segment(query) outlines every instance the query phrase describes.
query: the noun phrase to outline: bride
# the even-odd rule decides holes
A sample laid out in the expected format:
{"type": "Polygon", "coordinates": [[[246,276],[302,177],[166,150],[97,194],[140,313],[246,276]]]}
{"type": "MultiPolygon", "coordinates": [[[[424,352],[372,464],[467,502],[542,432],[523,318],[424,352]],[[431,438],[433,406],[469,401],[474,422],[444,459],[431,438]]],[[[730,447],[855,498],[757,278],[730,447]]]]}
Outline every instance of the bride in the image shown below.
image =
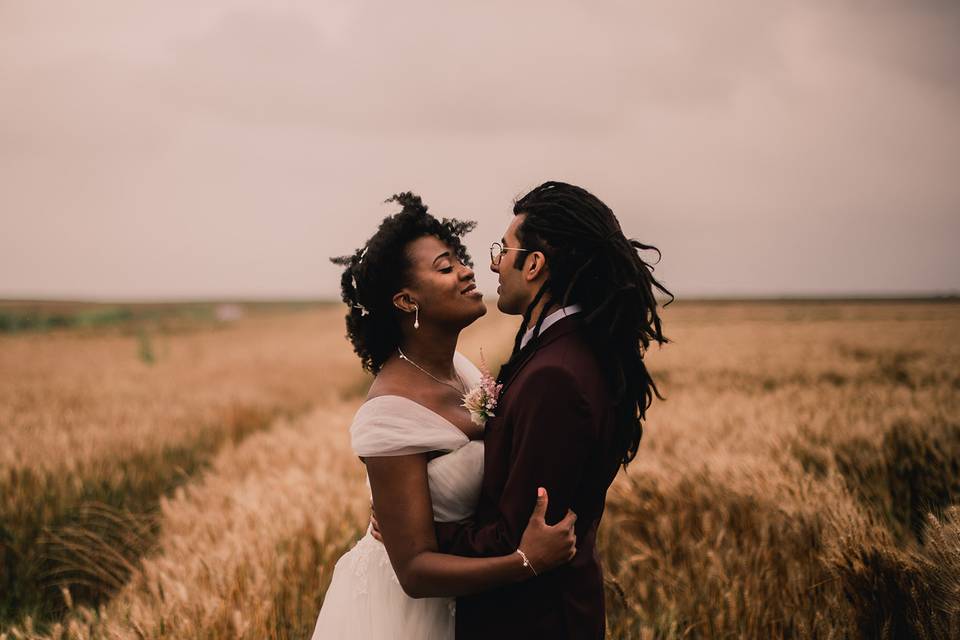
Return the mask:
{"type": "Polygon", "coordinates": [[[384,221],[362,250],[333,261],[345,267],[341,280],[343,299],[351,309],[346,319],[348,336],[365,369],[376,375],[365,402],[359,409],[350,428],[352,448],[365,464],[382,543],[373,537],[372,529],[338,561],[313,634],[313,640],[348,638],[405,638],[450,640],[454,639],[454,597],[492,589],[529,578],[569,561],[575,552],[572,511],[553,527],[543,521],[548,497],[543,488],[516,552],[500,557],[470,558],[438,553],[433,523],[469,519],[478,500],[483,472],[483,431],[463,407],[465,393],[480,382],[480,371],[455,349],[460,331],[487,312],[460,236],[473,229],[475,223],[433,218],[417,196],[407,192],[390,198],[404,208],[384,221]]]}

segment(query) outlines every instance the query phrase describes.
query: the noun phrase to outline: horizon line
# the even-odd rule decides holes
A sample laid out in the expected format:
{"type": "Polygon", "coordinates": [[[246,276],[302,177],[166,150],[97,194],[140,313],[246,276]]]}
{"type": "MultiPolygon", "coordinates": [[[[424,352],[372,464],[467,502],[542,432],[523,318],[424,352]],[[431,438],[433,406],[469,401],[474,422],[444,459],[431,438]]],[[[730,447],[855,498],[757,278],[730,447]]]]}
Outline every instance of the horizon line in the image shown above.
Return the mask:
{"type": "MultiPolygon", "coordinates": [[[[36,304],[144,305],[199,304],[278,304],[291,303],[324,304],[343,303],[339,297],[331,296],[199,296],[139,297],[80,297],[68,296],[12,297],[0,296],[0,305],[36,304]]],[[[935,301],[940,302],[960,301],[960,290],[948,291],[912,292],[890,292],[800,293],[794,294],[772,293],[745,294],[741,293],[721,294],[703,294],[675,297],[674,302],[802,302],[806,301],[855,302],[935,301]]],[[[497,301],[495,296],[484,296],[484,302],[491,303],[497,301]]],[[[668,297],[656,296],[658,303],[670,302],[668,297]]]]}

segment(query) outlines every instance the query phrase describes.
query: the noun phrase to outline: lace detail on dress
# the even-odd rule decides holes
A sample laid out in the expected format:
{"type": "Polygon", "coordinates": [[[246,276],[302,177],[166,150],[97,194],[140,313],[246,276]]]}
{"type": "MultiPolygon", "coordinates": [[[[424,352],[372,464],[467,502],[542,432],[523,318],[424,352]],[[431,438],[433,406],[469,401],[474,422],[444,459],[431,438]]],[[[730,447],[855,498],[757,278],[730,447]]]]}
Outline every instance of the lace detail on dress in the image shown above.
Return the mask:
{"type": "Polygon", "coordinates": [[[374,544],[378,545],[382,553],[379,565],[381,567],[388,566],[392,582],[400,586],[399,580],[391,565],[389,557],[382,543],[376,540],[374,544]]]}
{"type": "MultiPolygon", "coordinates": [[[[375,562],[377,568],[388,567],[391,581],[400,586],[399,580],[393,570],[387,553],[383,544],[372,537],[368,528],[367,534],[356,543],[350,553],[353,561],[353,573],[354,577],[353,596],[359,598],[368,595],[368,574],[371,568],[371,561],[375,562]],[[373,558],[374,553],[379,555],[379,559],[373,558]]],[[[382,570],[378,575],[383,575],[382,570]]]]}
{"type": "Polygon", "coordinates": [[[353,594],[356,599],[368,594],[367,586],[368,584],[367,575],[370,557],[369,557],[373,550],[371,545],[367,543],[367,538],[363,537],[355,546],[355,556],[354,575],[355,577],[353,594]]]}

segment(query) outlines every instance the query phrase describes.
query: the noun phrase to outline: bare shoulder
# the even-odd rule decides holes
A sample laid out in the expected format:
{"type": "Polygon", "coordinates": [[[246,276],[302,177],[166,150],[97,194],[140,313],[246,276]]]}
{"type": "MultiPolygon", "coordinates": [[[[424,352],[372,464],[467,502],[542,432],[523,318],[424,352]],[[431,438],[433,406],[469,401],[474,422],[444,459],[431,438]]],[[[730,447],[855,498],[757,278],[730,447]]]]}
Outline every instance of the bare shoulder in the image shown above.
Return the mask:
{"type": "Polygon", "coordinates": [[[366,400],[370,400],[382,396],[399,396],[418,401],[423,399],[423,384],[417,384],[418,380],[411,378],[410,373],[402,367],[397,367],[393,362],[388,362],[376,376],[367,393],[366,400]]]}
{"type": "Polygon", "coordinates": [[[365,399],[370,400],[387,395],[394,395],[394,389],[388,380],[384,380],[381,373],[374,380],[369,388],[365,399]]]}

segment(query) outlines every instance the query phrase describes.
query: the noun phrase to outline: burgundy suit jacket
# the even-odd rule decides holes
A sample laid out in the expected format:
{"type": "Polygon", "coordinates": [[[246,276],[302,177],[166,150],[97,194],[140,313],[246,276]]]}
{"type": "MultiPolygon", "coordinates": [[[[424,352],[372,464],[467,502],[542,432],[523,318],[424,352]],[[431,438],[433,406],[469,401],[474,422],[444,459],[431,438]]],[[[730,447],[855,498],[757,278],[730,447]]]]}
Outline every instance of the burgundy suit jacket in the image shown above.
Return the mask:
{"type": "Polygon", "coordinates": [[[500,378],[504,385],[494,419],[488,420],[485,431],[485,466],[480,500],[473,520],[462,523],[438,523],[436,527],[440,551],[463,556],[483,557],[514,553],[535,505],[537,486],[548,488],[547,524],[556,524],[570,508],[576,512],[577,553],[571,562],[520,583],[457,599],[456,636],[460,640],[478,639],[541,638],[603,639],[605,628],[604,591],[601,566],[595,548],[597,528],[604,509],[606,493],[619,468],[611,444],[614,427],[613,395],[596,353],[584,340],[579,314],[558,320],[501,369],[500,378]]]}

